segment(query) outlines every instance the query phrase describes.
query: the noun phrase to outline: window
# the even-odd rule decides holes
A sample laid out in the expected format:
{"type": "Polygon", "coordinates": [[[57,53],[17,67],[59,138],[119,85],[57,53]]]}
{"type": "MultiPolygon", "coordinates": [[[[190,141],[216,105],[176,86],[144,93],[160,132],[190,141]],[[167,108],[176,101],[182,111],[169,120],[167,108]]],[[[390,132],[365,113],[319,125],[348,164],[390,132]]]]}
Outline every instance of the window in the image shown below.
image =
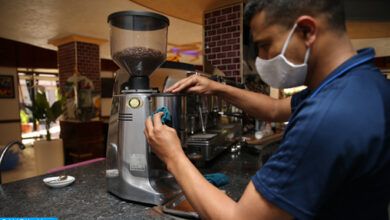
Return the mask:
{"type": "MultiPolygon", "coordinates": [[[[27,140],[33,141],[34,138],[38,138],[43,136],[46,134],[45,123],[43,122],[34,123],[35,119],[33,119],[31,112],[24,106],[32,104],[31,100],[35,98],[35,95],[37,91],[37,86],[43,86],[45,89],[46,96],[49,103],[52,104],[58,99],[59,95],[59,79],[57,70],[39,70],[18,69],[19,83],[20,117],[21,115],[22,129],[22,138],[25,140],[22,142],[30,142],[27,140]]],[[[50,129],[53,137],[58,137],[60,129],[58,122],[52,124],[50,129]]]]}

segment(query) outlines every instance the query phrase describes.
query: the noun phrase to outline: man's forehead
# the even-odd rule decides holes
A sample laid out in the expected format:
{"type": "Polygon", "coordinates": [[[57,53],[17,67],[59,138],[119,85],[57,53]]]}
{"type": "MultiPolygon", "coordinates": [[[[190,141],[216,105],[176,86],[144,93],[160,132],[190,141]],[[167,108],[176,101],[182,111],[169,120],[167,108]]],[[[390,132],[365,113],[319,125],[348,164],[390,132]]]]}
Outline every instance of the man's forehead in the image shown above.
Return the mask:
{"type": "Polygon", "coordinates": [[[269,25],[266,21],[265,13],[262,11],[254,15],[250,23],[250,26],[253,37],[255,41],[261,40],[265,38],[268,38],[272,31],[274,25],[270,24],[269,25]]]}
{"type": "Polygon", "coordinates": [[[253,16],[251,21],[250,22],[250,26],[253,32],[254,31],[260,31],[264,30],[267,26],[266,22],[266,18],[264,10],[261,11],[257,13],[253,16]]]}

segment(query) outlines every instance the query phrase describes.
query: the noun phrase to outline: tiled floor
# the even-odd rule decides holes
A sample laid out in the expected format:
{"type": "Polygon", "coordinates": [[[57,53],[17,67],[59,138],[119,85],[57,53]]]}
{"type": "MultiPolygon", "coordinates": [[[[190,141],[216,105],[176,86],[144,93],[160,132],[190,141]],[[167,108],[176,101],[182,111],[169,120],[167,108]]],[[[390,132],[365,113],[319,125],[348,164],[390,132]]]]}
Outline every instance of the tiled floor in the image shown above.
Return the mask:
{"type": "Polygon", "coordinates": [[[13,169],[9,171],[3,171],[2,174],[2,183],[6,183],[15,181],[31,177],[38,175],[37,174],[35,166],[34,149],[35,148],[27,146],[24,150],[20,151],[18,165],[13,169]]]}

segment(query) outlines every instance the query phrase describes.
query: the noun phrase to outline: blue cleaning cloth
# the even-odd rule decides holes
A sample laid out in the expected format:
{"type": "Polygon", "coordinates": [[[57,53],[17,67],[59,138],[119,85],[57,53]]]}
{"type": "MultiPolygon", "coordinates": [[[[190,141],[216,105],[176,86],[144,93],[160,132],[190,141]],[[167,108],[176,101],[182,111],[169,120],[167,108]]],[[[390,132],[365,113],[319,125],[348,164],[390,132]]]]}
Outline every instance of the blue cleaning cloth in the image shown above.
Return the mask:
{"type": "Polygon", "coordinates": [[[171,114],[170,113],[166,107],[162,107],[158,108],[155,112],[152,113],[151,118],[153,123],[154,123],[153,118],[154,114],[158,113],[159,112],[164,112],[164,114],[161,119],[162,124],[166,124],[165,123],[172,120],[171,118],[171,114]]]}
{"type": "Polygon", "coordinates": [[[213,174],[205,174],[204,177],[211,183],[215,186],[217,187],[222,186],[230,182],[229,181],[228,177],[225,174],[221,173],[215,173],[213,174]]]}

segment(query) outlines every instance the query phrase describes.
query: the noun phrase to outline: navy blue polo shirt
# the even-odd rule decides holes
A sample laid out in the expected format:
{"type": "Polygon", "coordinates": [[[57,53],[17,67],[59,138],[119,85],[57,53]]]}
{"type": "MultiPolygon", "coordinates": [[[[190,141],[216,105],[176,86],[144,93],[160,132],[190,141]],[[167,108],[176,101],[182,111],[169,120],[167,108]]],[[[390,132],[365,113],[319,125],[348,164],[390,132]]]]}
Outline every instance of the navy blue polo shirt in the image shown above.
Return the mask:
{"type": "MultiPolygon", "coordinates": [[[[291,103],[292,113],[281,144],[277,151],[253,177],[252,180],[257,190],[269,201],[299,219],[388,219],[387,209],[390,199],[390,83],[370,60],[356,66],[322,87],[319,91],[311,91],[307,89],[293,96],[291,103]],[[317,94],[311,97],[313,93],[317,94]]],[[[374,50],[370,48],[358,51],[358,54],[348,60],[331,73],[322,83],[335,76],[345,68],[375,55],[374,50]]]]}

